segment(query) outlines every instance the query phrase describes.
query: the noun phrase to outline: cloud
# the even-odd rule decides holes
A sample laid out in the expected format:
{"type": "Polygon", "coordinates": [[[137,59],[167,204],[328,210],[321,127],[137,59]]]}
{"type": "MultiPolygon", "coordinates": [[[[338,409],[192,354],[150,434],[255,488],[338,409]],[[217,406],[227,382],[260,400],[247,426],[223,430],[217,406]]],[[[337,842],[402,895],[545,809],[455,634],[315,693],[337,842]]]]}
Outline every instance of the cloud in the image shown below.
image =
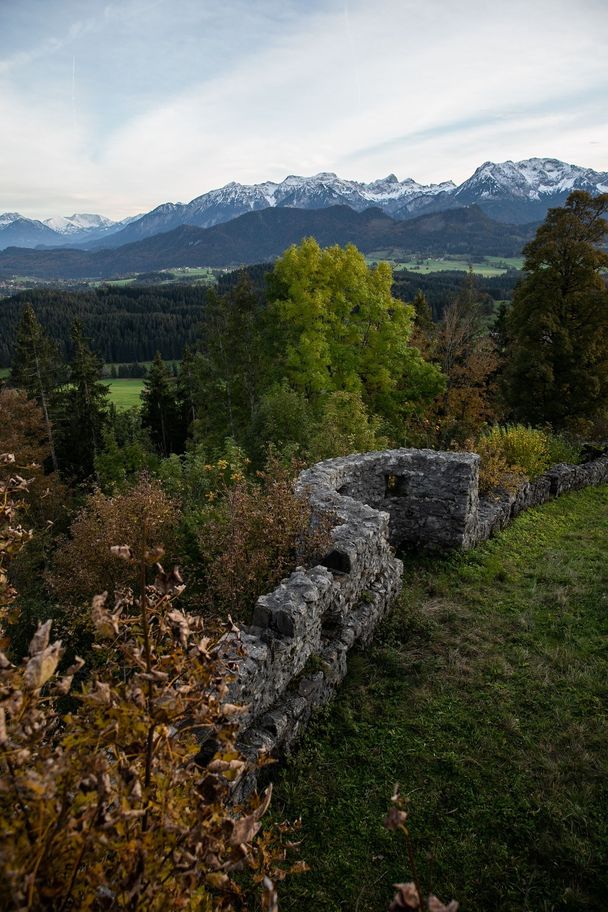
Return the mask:
{"type": "Polygon", "coordinates": [[[605,170],[608,129],[601,101],[608,87],[600,36],[608,21],[607,9],[593,0],[581,0],[574,18],[567,0],[512,1],[506,9],[471,0],[458,5],[442,0],[430,0],[424,5],[404,0],[355,0],[280,4],[277,0],[182,3],[183,21],[175,22],[168,4],[137,1],[122,7],[106,5],[104,19],[83,16],[77,35],[65,30],[60,48],[41,42],[49,59],[69,55],[69,80],[73,53],[76,57],[79,83],[74,124],[65,61],[40,94],[39,81],[10,78],[15,67],[34,72],[34,58],[17,60],[27,50],[17,49],[0,82],[0,122],[13,125],[0,145],[0,207],[40,216],[86,208],[121,217],[168,200],[185,200],[234,179],[245,183],[331,169],[349,178],[372,179],[392,171],[421,180],[465,179],[482,160],[551,155],[605,170]],[[103,49],[107,72],[94,84],[89,64],[103,49]]]}

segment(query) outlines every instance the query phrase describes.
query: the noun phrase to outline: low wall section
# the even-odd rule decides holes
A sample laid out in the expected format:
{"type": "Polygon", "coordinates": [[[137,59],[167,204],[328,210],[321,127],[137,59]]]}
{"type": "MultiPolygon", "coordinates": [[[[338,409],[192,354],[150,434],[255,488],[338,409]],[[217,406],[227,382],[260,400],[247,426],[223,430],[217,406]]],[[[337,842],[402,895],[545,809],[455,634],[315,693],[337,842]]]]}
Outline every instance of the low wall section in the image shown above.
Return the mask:
{"type": "Polygon", "coordinates": [[[394,546],[431,550],[466,549],[488,538],[522,510],[570,490],[608,482],[608,456],[580,466],[558,465],[513,495],[481,500],[478,493],[479,456],[472,454],[402,449],[349,456],[321,462],[300,475],[296,489],[310,498],[316,513],[331,513],[336,520],[332,533],[333,547],[320,566],[309,569],[298,568],[271,593],[261,596],[253,609],[252,625],[223,638],[220,652],[233,671],[230,700],[248,706],[241,719],[243,751],[252,755],[261,750],[276,753],[297,738],[314,708],[326,701],[346,674],[348,652],[356,642],[367,643],[401,589],[403,565],[394,555],[394,546]]]}

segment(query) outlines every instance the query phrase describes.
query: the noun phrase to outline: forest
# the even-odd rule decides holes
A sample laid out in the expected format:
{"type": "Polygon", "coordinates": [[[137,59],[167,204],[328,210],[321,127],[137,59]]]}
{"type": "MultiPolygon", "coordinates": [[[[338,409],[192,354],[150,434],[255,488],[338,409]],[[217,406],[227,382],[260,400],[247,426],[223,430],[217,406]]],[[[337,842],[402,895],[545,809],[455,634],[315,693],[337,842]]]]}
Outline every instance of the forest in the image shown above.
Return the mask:
{"type": "MultiPolygon", "coordinates": [[[[562,209],[553,209],[526,247],[523,273],[516,285],[508,278],[394,276],[387,262],[371,267],[354,245],[322,247],[311,237],[289,247],[275,263],[224,277],[215,288],[176,286],[108,289],[80,293],[28,292],[0,304],[2,363],[12,368],[0,394],[0,825],[5,849],[0,858],[0,900],[4,909],[239,909],[262,890],[266,910],[277,909],[276,884],[304,866],[292,857],[298,838],[283,822],[261,827],[272,790],[232,810],[228,794],[247,766],[236,745],[235,707],[221,701],[228,689],[215,645],[222,631],[249,622],[254,601],[299,565],[313,566],[329,548],[328,529],[292,487],[300,468],[328,457],[401,445],[468,450],[481,454],[481,491],[512,491],[556,462],[573,462],[602,451],[608,434],[608,289],[605,282],[608,197],[574,192],[562,209]],[[104,361],[125,363],[150,361],[139,408],[116,411],[103,381],[104,361]],[[180,361],[176,373],[165,362],[180,361]]],[[[406,814],[396,792],[391,817],[398,830],[406,814]]]]}
{"type": "MultiPolygon", "coordinates": [[[[10,367],[13,358],[14,342],[22,310],[27,303],[31,304],[41,325],[48,331],[65,357],[70,349],[70,328],[75,318],[80,320],[85,334],[97,354],[108,364],[118,363],[125,364],[150,361],[158,350],[165,360],[179,360],[185,347],[195,344],[208,294],[206,287],[199,285],[156,285],[147,281],[127,286],[103,286],[85,291],[70,291],[48,288],[22,292],[0,300],[0,368],[10,367]]],[[[423,276],[399,270],[393,274],[393,295],[405,301],[412,300],[417,290],[422,290],[431,306],[435,320],[439,320],[444,308],[457,294],[462,283],[462,273],[445,273],[423,276]]],[[[217,290],[222,295],[246,277],[263,302],[267,276],[273,269],[271,262],[252,266],[218,275],[217,290]]],[[[510,299],[517,277],[508,275],[494,278],[478,278],[477,291],[488,300],[500,301],[510,299]]]]}

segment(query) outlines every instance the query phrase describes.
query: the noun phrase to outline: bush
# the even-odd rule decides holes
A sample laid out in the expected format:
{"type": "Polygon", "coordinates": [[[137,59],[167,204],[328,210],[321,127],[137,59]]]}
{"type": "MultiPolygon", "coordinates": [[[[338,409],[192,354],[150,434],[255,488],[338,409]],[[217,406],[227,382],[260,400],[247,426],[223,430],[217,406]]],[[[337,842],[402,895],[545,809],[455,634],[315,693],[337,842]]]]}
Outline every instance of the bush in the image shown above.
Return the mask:
{"type": "Polygon", "coordinates": [[[77,710],[62,717],[61,707],[83,660],[58,673],[63,651],[60,641],[50,642],[51,621],[39,627],[21,664],[15,667],[0,651],[0,907],[8,912],[22,910],[64,912],[111,909],[150,912],[178,909],[206,912],[247,908],[240,871],[273,895],[272,882],[263,875],[283,876],[287,871],[274,865],[285,856],[270,830],[260,836],[261,820],[270,800],[270,788],[262,799],[254,795],[243,808],[231,804],[231,789],[247,768],[235,745],[237,707],[227,703],[226,671],[214,656],[214,643],[203,634],[202,621],[175,608],[174,601],[183,588],[177,568],[168,574],[157,564],[155,582],[148,584],[147,575],[162,549],[150,546],[137,561],[127,544],[113,549],[139,583],[138,594],[126,588],[110,608],[104,596],[95,597],[90,616],[98,638],[108,644],[105,667],[75,695],[77,710]],[[206,734],[203,751],[198,739],[206,734]]]}
{"type": "Polygon", "coordinates": [[[580,455],[580,449],[563,437],[554,435],[548,432],[520,425],[494,426],[475,441],[467,440],[467,449],[478,453],[481,458],[479,488],[482,495],[496,489],[502,489],[513,493],[525,480],[532,480],[540,475],[552,465],[561,462],[577,462],[580,455]]]}
{"type": "Polygon", "coordinates": [[[386,449],[389,444],[388,438],[381,435],[381,422],[379,418],[368,414],[360,394],[349,392],[339,391],[330,394],[323,404],[321,416],[307,448],[307,455],[312,463],[331,457],[348,455],[355,452],[364,452],[375,450],[386,449]]]}
{"type": "Polygon", "coordinates": [[[563,435],[552,434],[547,434],[548,442],[549,465],[554,465],[559,463],[578,464],[581,460],[582,447],[563,435]]]}
{"type": "Polygon", "coordinates": [[[271,590],[299,564],[310,564],[321,558],[330,548],[329,518],[322,521],[314,518],[307,498],[294,494],[293,480],[298,468],[296,464],[287,467],[271,456],[264,472],[257,472],[257,482],[249,483],[244,479],[219,492],[200,528],[198,540],[203,566],[204,600],[209,611],[249,621],[254,604],[258,596],[271,590]]]}
{"type": "Polygon", "coordinates": [[[129,578],[129,569],[111,553],[110,549],[115,543],[131,542],[137,554],[141,553],[144,539],[170,541],[177,519],[176,504],[162,491],[159,481],[143,476],[128,490],[110,497],[98,490],[87,497],[84,507],[72,522],[69,537],[61,542],[55,555],[52,569],[48,575],[48,582],[53,592],[62,601],[76,606],[86,602],[97,592],[108,591],[112,598],[115,591],[126,584],[129,578]]]}

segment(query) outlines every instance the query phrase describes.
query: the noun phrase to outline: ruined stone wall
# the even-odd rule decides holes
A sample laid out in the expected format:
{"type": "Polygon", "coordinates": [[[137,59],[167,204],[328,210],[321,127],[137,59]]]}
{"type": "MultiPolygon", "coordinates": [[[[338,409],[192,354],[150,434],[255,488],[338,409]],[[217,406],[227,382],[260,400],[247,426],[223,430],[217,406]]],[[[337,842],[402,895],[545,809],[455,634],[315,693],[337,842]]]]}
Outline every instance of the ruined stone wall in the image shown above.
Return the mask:
{"type": "Polygon", "coordinates": [[[222,639],[221,653],[235,671],[230,700],[248,706],[241,719],[242,745],[245,753],[282,750],[297,738],[315,707],[326,701],[346,674],[348,653],[355,643],[367,643],[401,589],[403,565],[394,555],[394,545],[432,550],[466,549],[488,538],[521,511],[570,490],[608,482],[608,456],[580,466],[558,465],[514,494],[497,499],[480,499],[478,493],[479,457],[473,454],[402,449],[349,456],[325,461],[302,473],[296,488],[310,499],[316,512],[334,515],[333,548],[320,565],[308,570],[299,567],[271,593],[261,596],[255,605],[251,625],[222,639]]]}
{"type": "Polygon", "coordinates": [[[469,536],[469,546],[483,542],[507,525],[509,521],[528,508],[538,505],[567,492],[581,489],[588,486],[599,485],[608,483],[608,457],[604,456],[590,462],[579,465],[558,464],[553,466],[545,473],[533,481],[523,484],[516,493],[492,498],[480,499],[476,518],[472,524],[469,536]]]}

